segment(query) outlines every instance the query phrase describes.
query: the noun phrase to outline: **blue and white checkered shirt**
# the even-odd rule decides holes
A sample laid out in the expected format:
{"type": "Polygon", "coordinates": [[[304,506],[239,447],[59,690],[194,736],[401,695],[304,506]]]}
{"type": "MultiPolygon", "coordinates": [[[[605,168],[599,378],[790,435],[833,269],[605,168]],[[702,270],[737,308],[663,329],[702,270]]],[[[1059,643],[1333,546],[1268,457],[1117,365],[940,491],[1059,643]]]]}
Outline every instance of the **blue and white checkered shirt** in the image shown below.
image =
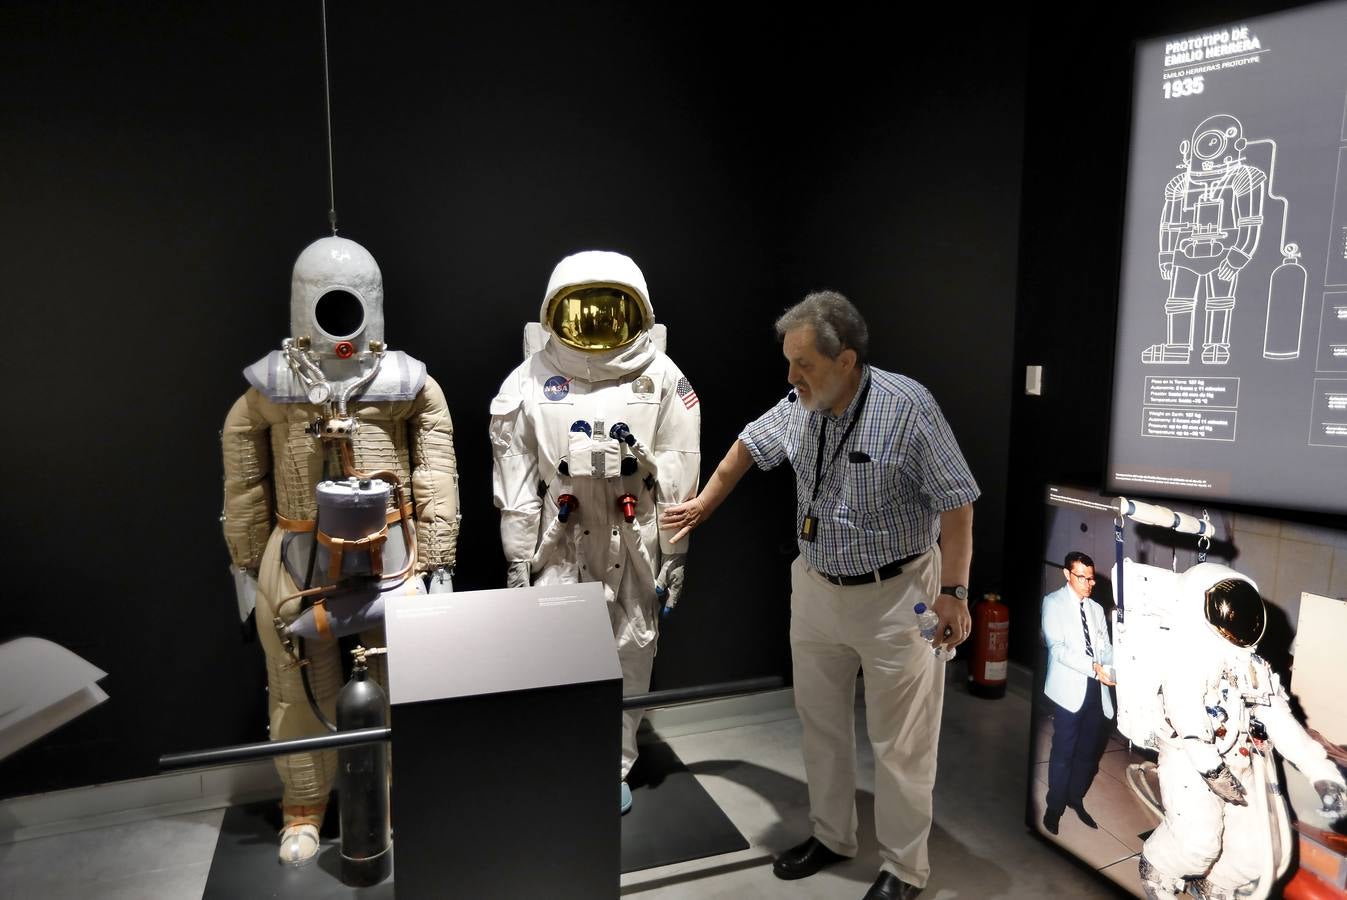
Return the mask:
{"type": "Polygon", "coordinates": [[[807,411],[787,397],[743,429],[739,436],[758,467],[767,470],[789,460],[797,475],[797,535],[811,506],[821,426],[828,420],[823,457],[823,476],[811,511],[818,520],[816,541],[799,541],[800,550],[810,568],[834,575],[857,575],[869,573],[892,561],[927,551],[939,537],[939,514],[973,502],[981,493],[934,398],[923,385],[907,377],[866,365],[856,395],[840,417],[828,411],[807,411]],[[865,400],[859,419],[842,449],[834,455],[863,395],[865,400]]]}

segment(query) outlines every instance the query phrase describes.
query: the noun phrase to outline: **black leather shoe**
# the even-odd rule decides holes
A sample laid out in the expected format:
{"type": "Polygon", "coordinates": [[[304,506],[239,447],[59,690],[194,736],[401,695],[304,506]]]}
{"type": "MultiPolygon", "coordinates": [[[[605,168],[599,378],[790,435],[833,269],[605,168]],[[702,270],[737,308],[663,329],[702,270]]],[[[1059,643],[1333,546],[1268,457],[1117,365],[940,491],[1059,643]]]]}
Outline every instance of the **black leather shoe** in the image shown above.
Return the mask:
{"type": "Polygon", "coordinates": [[[920,894],[922,889],[906,883],[891,873],[882,871],[874,883],[861,900],[912,900],[920,894]]]}
{"type": "Polygon", "coordinates": [[[1082,803],[1071,807],[1081,822],[1089,828],[1094,829],[1098,828],[1097,822],[1092,817],[1085,809],[1082,803]]]}
{"type": "Polygon", "coordinates": [[[1054,835],[1059,834],[1059,824],[1061,815],[1061,811],[1046,810],[1044,814],[1043,821],[1043,825],[1048,832],[1054,835]]]}
{"type": "Polygon", "coordinates": [[[827,866],[850,858],[832,851],[812,836],[805,841],[782,854],[774,863],[773,872],[776,877],[786,880],[793,880],[807,877],[827,866]]]}

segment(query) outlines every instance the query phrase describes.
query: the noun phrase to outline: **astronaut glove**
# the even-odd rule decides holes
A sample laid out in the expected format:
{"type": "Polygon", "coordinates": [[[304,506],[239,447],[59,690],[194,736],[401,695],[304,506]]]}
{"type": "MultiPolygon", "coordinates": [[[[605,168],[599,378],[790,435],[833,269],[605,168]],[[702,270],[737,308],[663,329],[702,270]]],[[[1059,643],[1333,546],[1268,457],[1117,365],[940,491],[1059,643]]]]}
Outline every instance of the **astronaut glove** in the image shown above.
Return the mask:
{"type": "Polygon", "coordinates": [[[257,574],[243,567],[231,566],[230,570],[234,581],[239,614],[241,623],[246,621],[255,607],[258,583],[257,574]]]}
{"type": "Polygon", "coordinates": [[[453,574],[451,570],[440,567],[428,573],[428,594],[453,593],[453,574]]]}
{"type": "Polygon", "coordinates": [[[1172,279],[1174,268],[1174,252],[1160,252],[1158,259],[1159,270],[1162,279],[1168,281],[1172,279]]]}
{"type": "Polygon", "coordinates": [[[1320,797],[1322,806],[1318,811],[1324,818],[1335,822],[1347,815],[1347,788],[1341,783],[1328,780],[1320,780],[1313,783],[1320,797]]]}
{"type": "Polygon", "coordinates": [[[1230,803],[1239,806],[1247,806],[1246,793],[1242,785],[1226,764],[1222,762],[1218,768],[1210,772],[1203,773],[1203,777],[1212,791],[1218,796],[1230,803]]]}
{"type": "Polygon", "coordinates": [[[519,561],[510,563],[507,573],[507,588],[527,587],[531,585],[531,564],[527,561],[519,561]]]}
{"type": "Polygon", "coordinates": [[[684,584],[684,570],[686,558],[686,554],[679,554],[666,557],[656,581],[656,593],[663,603],[662,616],[670,614],[680,599],[684,584]]]}

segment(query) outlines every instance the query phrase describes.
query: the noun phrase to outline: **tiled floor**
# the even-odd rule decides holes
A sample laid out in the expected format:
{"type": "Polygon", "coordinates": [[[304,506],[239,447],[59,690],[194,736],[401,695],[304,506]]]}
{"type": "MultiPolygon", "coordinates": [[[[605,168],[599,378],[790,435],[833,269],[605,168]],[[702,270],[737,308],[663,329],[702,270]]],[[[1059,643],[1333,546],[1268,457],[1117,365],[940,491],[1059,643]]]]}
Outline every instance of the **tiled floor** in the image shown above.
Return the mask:
{"type": "MultiPolygon", "coordinates": [[[[997,701],[973,698],[952,678],[946,701],[936,793],[936,819],[929,846],[934,874],[922,900],[993,898],[1105,898],[1129,895],[1033,833],[1024,823],[1032,721],[1027,694],[1013,691],[997,701]]],[[[800,725],[788,711],[774,719],[737,725],[718,720],[716,729],[663,736],[749,841],[748,850],[629,874],[622,879],[621,896],[647,900],[789,898],[796,900],[861,897],[878,872],[872,823],[873,798],[868,743],[860,739],[861,771],[858,800],[862,845],[858,858],[801,881],[782,882],[771,875],[770,858],[808,834],[807,797],[799,748],[800,725]]],[[[202,895],[223,810],[213,810],[0,845],[0,898],[182,900],[202,895]]],[[[1097,854],[1123,867],[1135,864],[1126,834],[1107,838],[1115,844],[1097,854]]],[[[859,707],[857,728],[863,732],[863,707],[859,707]]]]}
{"type": "Polygon", "coordinates": [[[1052,840],[1117,882],[1130,888],[1137,885],[1137,858],[1145,836],[1160,823],[1160,819],[1139,801],[1127,784],[1126,771],[1129,765],[1143,761],[1146,757],[1129,749],[1117,735],[1110,738],[1100,759],[1099,770],[1084,800],[1085,807],[1099,825],[1098,830],[1086,828],[1069,809],[1061,818],[1059,834],[1056,838],[1050,837],[1037,821],[1045,806],[1052,727],[1051,717],[1043,716],[1036,727],[1033,802],[1035,825],[1047,840],[1052,840]]]}

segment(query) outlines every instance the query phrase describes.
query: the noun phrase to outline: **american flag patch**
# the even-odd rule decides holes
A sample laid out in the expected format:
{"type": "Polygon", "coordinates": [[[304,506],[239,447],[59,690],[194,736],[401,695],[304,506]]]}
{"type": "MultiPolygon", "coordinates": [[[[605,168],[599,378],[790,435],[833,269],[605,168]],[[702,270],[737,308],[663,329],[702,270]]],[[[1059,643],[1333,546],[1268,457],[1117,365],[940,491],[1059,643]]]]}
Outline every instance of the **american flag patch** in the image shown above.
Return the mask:
{"type": "Polygon", "coordinates": [[[686,377],[680,377],[676,387],[676,392],[681,399],[685,407],[690,410],[699,403],[697,395],[686,377]]]}

